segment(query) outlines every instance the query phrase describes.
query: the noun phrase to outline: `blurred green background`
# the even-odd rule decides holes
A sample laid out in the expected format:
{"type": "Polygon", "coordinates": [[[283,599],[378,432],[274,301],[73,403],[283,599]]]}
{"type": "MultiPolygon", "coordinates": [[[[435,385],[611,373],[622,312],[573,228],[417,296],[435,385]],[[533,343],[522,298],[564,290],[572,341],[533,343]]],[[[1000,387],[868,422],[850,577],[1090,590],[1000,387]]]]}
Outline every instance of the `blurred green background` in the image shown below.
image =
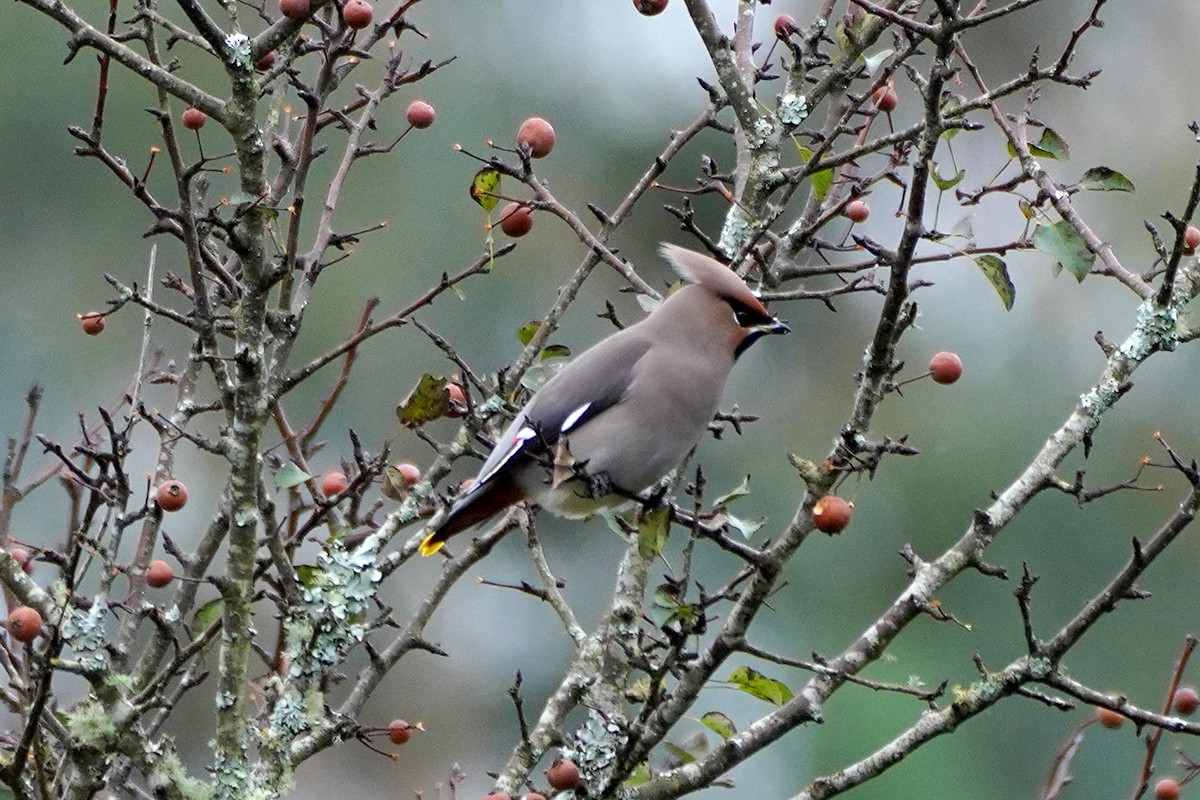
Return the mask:
{"type": "MultiPolygon", "coordinates": [[[[586,217],[585,202],[613,208],[675,130],[696,116],[705,98],[694,79],[712,72],[680,0],[659,17],[643,18],[627,0],[465,0],[419,4],[410,16],[429,39],[402,38],[414,62],[457,56],[454,63],[396,97],[376,134],[381,143],[401,131],[404,105],[419,96],[438,108],[434,127],[407,136],[394,153],[359,164],[336,215],[339,230],[358,230],[387,218],[390,227],[366,237],[352,258],[325,273],[311,306],[296,363],[322,353],[350,330],[368,296],[381,296],[380,317],[473,260],[484,242],[483,217],[465,191],[477,164],[451,145],[485,153],[485,140],[508,143],[524,117],[544,115],[559,132],[555,152],[536,166],[560,199],[586,217]]],[[[914,375],[938,349],[956,350],[967,364],[964,379],[950,388],[919,382],[885,404],[873,428],[879,435],[908,436],[922,456],[887,461],[875,481],[845,485],[858,510],[845,535],[809,541],[751,639],[797,657],[838,652],[872,620],[906,583],[903,544],[930,558],[959,537],[974,510],[1011,481],[1099,373],[1103,358],[1092,337],[1098,329],[1117,342],[1131,330],[1136,298],[1113,282],[1052,278],[1046,257],[1026,252],[1007,258],[1018,296],[1007,313],[975,266],[963,259],[924,269],[919,328],[906,336],[901,352],[914,375]]],[[[143,316],[128,307],[96,338],[81,334],[74,314],[103,307],[111,292],[102,273],[143,284],[151,241],[158,241],[158,273],[186,271],[175,243],[141,238],[150,217],[97,161],[74,158],[66,126],[91,123],[97,65],[89,52],[64,67],[65,33],[27,7],[10,4],[1,14],[5,45],[0,51],[0,340],[0,432],[19,433],[26,389],[36,381],[47,391],[37,430],[65,442],[125,389],[136,366],[143,316]]],[[[391,762],[352,742],[321,755],[302,770],[296,797],[355,800],[420,791],[430,798],[456,762],[468,773],[461,796],[482,796],[516,740],[517,726],[506,689],[521,670],[528,713],[534,713],[570,656],[568,640],[549,609],[522,595],[463,581],[428,631],[452,658],[413,655],[388,678],[361,723],[381,725],[398,716],[427,725],[391,762]]],[[[1196,143],[1186,124],[1197,116],[1195,31],[1200,15],[1191,0],[1108,4],[1106,28],[1087,34],[1071,71],[1105,70],[1088,92],[1047,86],[1033,113],[1070,141],[1072,160],[1046,166],[1066,181],[1101,163],[1129,176],[1137,193],[1080,195],[1076,205],[1132,271],[1145,271],[1153,258],[1142,222],[1182,208],[1196,161],[1196,143]]],[[[751,473],[753,493],[734,510],[769,517],[766,536],[789,518],[802,490],[785,454],[822,458],[846,416],[878,296],[840,298],[836,315],[816,302],[777,308],[795,333],[754,347],[739,366],[727,400],[763,417],[742,436],[706,443],[700,457],[715,492],[751,473]]],[[[1018,576],[1023,560],[1042,578],[1034,595],[1035,624],[1048,637],[1128,557],[1132,536],[1146,537],[1173,508],[1184,488],[1172,474],[1153,473],[1165,493],[1122,493],[1081,509],[1066,495],[1041,496],[1000,538],[988,558],[1018,576]]],[[[1034,797],[1065,737],[1090,711],[1059,712],[1014,698],[853,793],[855,797],[1034,797]]],[[[1065,663],[1074,677],[1157,707],[1185,633],[1197,631],[1197,541],[1189,532],[1142,582],[1154,598],[1124,606],[1095,629],[1065,663]]],[[[493,372],[517,354],[517,327],[543,313],[586,250],[566,227],[545,214],[492,275],[420,314],[480,372],[493,372]]],[[[919,701],[850,687],[828,704],[825,724],[798,730],[730,774],[737,788],[708,793],[733,799],[789,797],[820,775],[867,755],[920,716],[919,701]]],[[[867,675],[882,681],[969,684],[972,652],[996,669],[1022,652],[1021,626],[1009,583],[967,573],[940,599],[970,630],[920,619],[867,675]]],[[[1062,474],[1085,468],[1092,485],[1126,480],[1146,453],[1157,457],[1156,430],[1188,457],[1197,452],[1196,347],[1156,357],[1135,376],[1136,387],[1104,421],[1089,460],[1074,455],[1062,474]]],[[[314,467],[329,470],[347,453],[350,426],[375,450],[387,438],[400,458],[428,464],[429,448],[395,424],[394,406],[424,371],[449,372],[441,354],[410,326],[381,336],[366,349],[314,467]]],[[[966,36],[967,45],[993,85],[1023,72],[1035,47],[1053,59],[1093,3],[1055,0],[966,36]]],[[[593,623],[605,603],[622,544],[597,520],[583,525],[541,521],[549,557],[583,621],[593,623]]],[[[1128,727],[1116,733],[1092,728],[1075,762],[1068,798],[1127,796],[1144,753],[1128,727]]],[[[105,141],[140,173],[155,138],[152,91],[114,66],[105,141]]],[[[647,197],[613,242],[651,281],[669,278],[653,251],[658,240],[686,241],[660,205],[680,199],[661,192],[647,197]]],[[[554,337],[578,351],[608,331],[595,316],[611,298],[626,321],[641,313],[615,277],[599,270],[554,337]]],[[[167,531],[184,542],[200,532],[221,485],[220,463],[185,450],[176,472],[192,485],[192,500],[167,531]]],[[[18,508],[17,529],[29,541],[52,544],[64,538],[65,506],[52,486],[18,508]]],[[[957,137],[955,155],[973,189],[998,172],[1007,158],[996,134],[957,137]]],[[[193,693],[173,727],[196,770],[206,762],[211,710],[206,686],[193,693]]],[[[973,211],[980,243],[1012,241],[1024,224],[1012,198],[994,198],[973,211]]],[[[689,186],[704,152],[730,167],[731,147],[709,132],[674,162],[663,183],[689,186]]],[[[424,596],[439,565],[421,561],[390,580],[386,597],[403,613],[424,596]]],[[[535,578],[520,541],[514,536],[480,568],[480,576],[508,582],[535,578]]],[[[768,708],[729,689],[713,686],[695,710],[721,709],[743,727],[768,708]]],[[[865,231],[885,244],[896,240],[898,188],[882,185],[865,231]]],[[[292,418],[305,419],[335,376],[322,373],[288,401],[292,418]]],[[[181,49],[184,76],[223,96],[221,76],[181,49]]],[[[779,1],[759,8],[761,32],[785,11],[804,23],[815,4],[779,1]]],[[[152,339],[170,357],[183,359],[187,339],[159,320],[152,339]]],[[[702,224],[715,236],[725,208],[709,195],[696,201],[702,224]]],[[[707,551],[701,566],[707,587],[719,586],[731,565],[707,551]]],[[[913,87],[901,77],[898,127],[916,115],[913,87]]],[[[107,3],[86,0],[76,7],[99,26],[107,3]]],[[[202,133],[209,154],[229,149],[212,125],[202,133]]],[[[756,664],[795,689],[806,675],[756,664]]],[[[149,469],[152,440],[145,438],[132,470],[149,469]]],[[[1159,754],[1162,775],[1175,758],[1170,738],[1159,754]]],[[[169,197],[162,162],[150,186],[169,197]]],[[[367,64],[354,79],[369,84],[381,65],[367,64]]],[[[713,2],[726,28],[734,3],[713,2]]],[[[169,391],[155,387],[147,402],[169,404],[169,391]]],[[[230,191],[228,177],[213,175],[214,193],[230,191]]],[[[944,224],[965,213],[946,204],[944,224]]],[[[684,722],[676,741],[701,727],[684,722]]]]}

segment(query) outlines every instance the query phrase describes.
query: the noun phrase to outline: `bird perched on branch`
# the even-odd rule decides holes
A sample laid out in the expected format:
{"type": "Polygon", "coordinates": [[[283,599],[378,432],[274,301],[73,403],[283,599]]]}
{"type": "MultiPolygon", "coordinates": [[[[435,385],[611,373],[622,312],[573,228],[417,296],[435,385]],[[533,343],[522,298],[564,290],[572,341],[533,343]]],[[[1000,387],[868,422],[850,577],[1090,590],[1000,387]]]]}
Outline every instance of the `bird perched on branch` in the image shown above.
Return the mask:
{"type": "Polygon", "coordinates": [[[697,443],[716,412],[728,376],[738,356],[763,335],[787,333],[788,325],[773,317],[733,271],[708,256],[670,244],[662,244],[661,253],[687,283],[641,321],[607,337],[574,359],[535,393],[499,439],[472,484],[432,525],[420,548],[423,555],[435,554],[450,537],[490,518],[517,502],[530,501],[562,516],[577,518],[629,501],[677,466],[697,443]]]}

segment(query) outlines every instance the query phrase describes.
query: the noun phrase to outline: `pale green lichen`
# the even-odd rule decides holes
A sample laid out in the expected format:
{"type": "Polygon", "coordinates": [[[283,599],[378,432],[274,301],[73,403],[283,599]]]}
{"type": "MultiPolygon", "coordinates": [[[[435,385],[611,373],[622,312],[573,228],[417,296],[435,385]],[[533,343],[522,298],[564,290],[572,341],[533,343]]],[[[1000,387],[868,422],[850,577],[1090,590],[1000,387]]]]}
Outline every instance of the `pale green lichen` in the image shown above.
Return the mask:
{"type": "Polygon", "coordinates": [[[92,600],[91,605],[87,610],[80,609],[69,603],[65,595],[65,587],[58,583],[54,587],[56,598],[65,609],[60,626],[62,637],[67,644],[75,653],[80,664],[84,669],[100,671],[107,667],[107,657],[104,649],[107,642],[107,634],[105,622],[107,607],[106,594],[97,594],[92,600]]]}
{"type": "Polygon", "coordinates": [[[147,762],[152,765],[152,770],[148,777],[151,790],[176,788],[185,800],[211,800],[213,796],[212,790],[205,782],[188,775],[174,748],[152,743],[146,746],[147,762]]]}
{"type": "Polygon", "coordinates": [[[1107,378],[1091,390],[1079,397],[1080,411],[1087,417],[1086,429],[1089,433],[1098,426],[1101,416],[1119,397],[1119,384],[1112,378],[1107,378]]]}
{"type": "Polygon", "coordinates": [[[586,722],[572,734],[572,744],[561,750],[563,757],[571,759],[579,769],[582,783],[588,786],[605,785],[610,772],[628,739],[623,721],[602,715],[594,709],[590,709],[586,722]]]}
{"type": "Polygon", "coordinates": [[[740,248],[755,232],[755,227],[753,221],[740,206],[735,204],[729,210],[724,223],[718,245],[722,252],[731,258],[740,248]]]}
{"type": "Polygon", "coordinates": [[[810,112],[806,96],[790,92],[780,98],[778,113],[779,120],[786,125],[793,127],[800,125],[808,116],[810,112]]]}
{"type": "Polygon", "coordinates": [[[1144,359],[1156,350],[1173,351],[1178,343],[1178,312],[1174,306],[1161,307],[1152,299],[1148,299],[1138,307],[1136,329],[1121,347],[1121,354],[1139,361],[1144,359]]]}
{"type": "Polygon", "coordinates": [[[83,746],[97,750],[103,750],[116,739],[117,731],[111,717],[99,703],[92,699],[79,705],[67,716],[66,726],[71,735],[83,746]]]}
{"type": "Polygon", "coordinates": [[[250,69],[251,43],[249,38],[245,35],[241,33],[234,33],[226,37],[225,44],[229,52],[229,58],[230,62],[244,69],[250,69]]]}
{"type": "MultiPolygon", "coordinates": [[[[244,752],[235,758],[229,758],[219,752],[212,767],[215,788],[214,797],[236,799],[241,800],[247,796],[247,788],[249,777],[244,752]]],[[[210,749],[216,749],[216,742],[210,742],[210,749]]]]}
{"type": "Polygon", "coordinates": [[[761,147],[771,138],[774,133],[774,126],[770,118],[764,116],[758,118],[754,123],[753,130],[747,132],[747,142],[751,149],[757,149],[761,147]]]}

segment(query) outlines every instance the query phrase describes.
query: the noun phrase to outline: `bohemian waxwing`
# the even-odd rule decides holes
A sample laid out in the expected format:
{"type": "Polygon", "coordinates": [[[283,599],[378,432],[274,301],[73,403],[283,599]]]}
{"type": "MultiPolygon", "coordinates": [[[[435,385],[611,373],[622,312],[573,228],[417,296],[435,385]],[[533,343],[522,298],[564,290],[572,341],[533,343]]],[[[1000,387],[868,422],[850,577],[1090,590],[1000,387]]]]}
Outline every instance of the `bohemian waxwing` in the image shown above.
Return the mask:
{"type": "Polygon", "coordinates": [[[420,548],[424,556],[437,552],[450,536],[486,520],[515,503],[526,499],[562,516],[577,518],[629,501],[677,466],[697,443],[716,412],[728,376],[738,356],[762,335],[788,333],[788,325],[773,317],[733,271],[706,255],[665,243],[660,251],[688,285],[673,293],[646,318],[606,338],[574,359],[535,393],[499,439],[472,484],[431,527],[420,548]]]}

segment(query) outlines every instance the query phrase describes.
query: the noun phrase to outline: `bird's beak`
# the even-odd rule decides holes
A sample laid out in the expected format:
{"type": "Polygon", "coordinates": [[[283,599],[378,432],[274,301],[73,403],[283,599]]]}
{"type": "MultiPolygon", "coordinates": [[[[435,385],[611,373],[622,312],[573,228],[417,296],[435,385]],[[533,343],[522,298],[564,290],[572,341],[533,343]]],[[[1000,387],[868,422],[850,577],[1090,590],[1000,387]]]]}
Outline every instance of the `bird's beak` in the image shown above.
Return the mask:
{"type": "Polygon", "coordinates": [[[786,323],[781,320],[773,318],[771,322],[756,327],[764,334],[784,334],[789,333],[791,329],[786,323]]]}

